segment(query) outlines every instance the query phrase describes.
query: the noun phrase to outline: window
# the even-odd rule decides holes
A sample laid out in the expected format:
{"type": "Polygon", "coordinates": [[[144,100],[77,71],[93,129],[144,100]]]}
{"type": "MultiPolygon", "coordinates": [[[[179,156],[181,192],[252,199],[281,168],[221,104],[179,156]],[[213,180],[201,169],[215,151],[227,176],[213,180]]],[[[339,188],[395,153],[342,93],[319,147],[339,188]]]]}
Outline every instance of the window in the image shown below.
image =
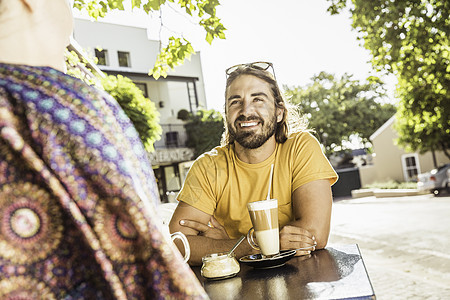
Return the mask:
{"type": "Polygon", "coordinates": [[[166,146],[169,147],[178,147],[178,132],[176,131],[171,131],[166,133],[166,146]]]}
{"type": "Polygon", "coordinates": [[[191,113],[192,112],[194,112],[197,110],[199,106],[196,88],[195,82],[193,81],[189,81],[191,82],[186,82],[187,86],[187,90],[190,108],[191,113]]]}
{"type": "Polygon", "coordinates": [[[417,175],[420,174],[420,167],[419,163],[418,154],[416,153],[412,153],[414,154],[408,154],[402,155],[402,164],[404,177],[405,181],[416,181],[417,179],[417,175]]]}
{"type": "Polygon", "coordinates": [[[143,93],[144,97],[148,98],[148,96],[147,85],[145,83],[141,83],[135,82],[135,84],[143,93]]]}
{"type": "Polygon", "coordinates": [[[124,67],[129,67],[131,66],[130,61],[130,56],[129,52],[126,52],[118,51],[118,54],[119,66],[124,67]]]}
{"type": "Polygon", "coordinates": [[[103,50],[97,49],[95,49],[95,56],[98,60],[97,64],[100,65],[107,66],[108,64],[108,51],[104,49],[103,50]]]}

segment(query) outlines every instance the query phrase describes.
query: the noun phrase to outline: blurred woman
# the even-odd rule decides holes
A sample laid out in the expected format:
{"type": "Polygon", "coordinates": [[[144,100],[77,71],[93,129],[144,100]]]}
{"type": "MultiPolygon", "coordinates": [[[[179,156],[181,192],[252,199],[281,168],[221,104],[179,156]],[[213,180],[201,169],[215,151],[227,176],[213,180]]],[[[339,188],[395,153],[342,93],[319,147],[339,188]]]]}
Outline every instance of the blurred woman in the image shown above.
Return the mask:
{"type": "Polygon", "coordinates": [[[64,49],[68,45],[73,26],[70,6],[66,0],[0,0],[0,273],[0,299],[26,298],[39,299],[85,299],[208,298],[195,276],[171,242],[161,234],[162,223],[155,213],[155,206],[159,199],[153,172],[136,130],[113,98],[64,73],[64,49]]]}

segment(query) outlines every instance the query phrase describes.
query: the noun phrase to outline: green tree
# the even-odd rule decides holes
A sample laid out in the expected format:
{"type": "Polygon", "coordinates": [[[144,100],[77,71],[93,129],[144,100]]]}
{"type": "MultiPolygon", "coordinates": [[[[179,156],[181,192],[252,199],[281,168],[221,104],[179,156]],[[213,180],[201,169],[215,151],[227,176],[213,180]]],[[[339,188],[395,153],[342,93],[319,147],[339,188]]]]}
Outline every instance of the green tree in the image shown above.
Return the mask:
{"type": "Polygon", "coordinates": [[[372,64],[377,70],[395,74],[398,79],[397,93],[400,100],[395,126],[400,136],[398,143],[409,150],[424,152],[431,150],[442,150],[450,160],[450,97],[448,91],[450,84],[450,46],[449,42],[450,24],[450,2],[445,0],[400,1],[384,0],[371,1],[359,0],[327,0],[331,3],[328,11],[332,14],[340,13],[346,6],[352,14],[352,26],[359,32],[359,37],[364,43],[364,47],[370,51],[372,58],[372,64]]]}
{"type": "Polygon", "coordinates": [[[221,113],[212,109],[213,110],[200,110],[196,113],[190,115],[185,126],[188,138],[186,144],[189,148],[194,148],[194,157],[197,157],[203,153],[219,145],[224,128],[223,118],[221,113]]]}
{"type": "MultiPolygon", "coordinates": [[[[171,3],[178,5],[185,13],[184,17],[188,17],[194,22],[198,23],[206,32],[205,39],[210,45],[215,38],[225,39],[225,28],[216,14],[216,7],[220,4],[218,0],[199,0],[195,1],[187,0],[131,0],[131,5],[133,9],[139,9],[144,11],[148,14],[153,12],[160,11],[162,6],[167,6],[171,3]]],[[[194,50],[190,42],[182,36],[171,36],[168,40],[166,45],[161,48],[153,69],[148,73],[157,79],[161,76],[166,77],[169,69],[181,64],[193,54],[194,50]]],[[[89,15],[96,20],[104,16],[109,12],[113,10],[124,10],[123,0],[74,0],[74,7],[80,10],[85,9],[89,15]]]]}
{"type": "Polygon", "coordinates": [[[351,136],[358,137],[363,144],[370,145],[369,136],[394,114],[396,110],[392,104],[382,104],[386,94],[382,83],[377,77],[372,77],[365,83],[352,79],[351,75],[345,74],[340,78],[322,71],[321,73],[311,78],[312,82],[304,87],[285,87],[285,93],[290,102],[297,106],[300,114],[307,118],[309,125],[316,133],[324,145],[327,156],[336,151],[346,150],[345,142],[350,142],[351,136]]]}
{"type": "Polygon", "coordinates": [[[102,84],[106,92],[107,92],[116,99],[126,114],[130,119],[134,125],[147,151],[154,151],[153,144],[156,140],[159,140],[162,132],[162,128],[159,124],[159,114],[154,103],[145,97],[140,89],[128,78],[120,75],[114,76],[111,75],[101,79],[102,84]]]}

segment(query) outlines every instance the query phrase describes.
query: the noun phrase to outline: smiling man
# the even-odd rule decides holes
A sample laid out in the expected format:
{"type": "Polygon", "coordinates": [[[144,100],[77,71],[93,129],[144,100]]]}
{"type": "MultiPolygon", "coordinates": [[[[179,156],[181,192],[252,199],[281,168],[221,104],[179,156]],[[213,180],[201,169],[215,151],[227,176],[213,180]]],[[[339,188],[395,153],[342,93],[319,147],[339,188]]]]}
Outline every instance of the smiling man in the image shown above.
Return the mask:
{"type": "MultiPolygon", "coordinates": [[[[221,146],[215,148],[199,157],[192,166],[181,191],[178,196],[179,203],[170,223],[171,232],[180,231],[186,234],[191,246],[191,254],[190,265],[200,264],[202,256],[212,253],[228,251],[241,235],[245,235],[252,226],[247,209],[247,203],[266,199],[271,167],[274,164],[271,198],[278,199],[278,216],[280,228],[280,250],[310,247],[308,251],[297,251],[297,255],[309,254],[311,250],[323,248],[327,243],[330,227],[332,199],[331,186],[337,179],[337,175],[322,152],[318,142],[299,121],[291,118],[294,114],[290,114],[276,82],[272,64],[265,61],[234,66],[226,70],[227,76],[225,99],[226,126],[221,146]]],[[[236,251],[237,257],[249,254],[252,250],[249,244],[241,244],[236,251]]]]}

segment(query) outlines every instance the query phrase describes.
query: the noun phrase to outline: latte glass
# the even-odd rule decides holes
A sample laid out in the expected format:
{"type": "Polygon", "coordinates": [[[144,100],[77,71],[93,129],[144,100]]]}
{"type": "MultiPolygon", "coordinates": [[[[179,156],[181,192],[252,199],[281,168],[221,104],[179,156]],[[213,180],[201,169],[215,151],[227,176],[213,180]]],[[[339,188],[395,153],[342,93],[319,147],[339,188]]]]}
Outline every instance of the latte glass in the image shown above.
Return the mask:
{"type": "Polygon", "coordinates": [[[279,253],[279,236],[278,213],[278,206],[277,199],[269,199],[260,201],[252,202],[247,204],[248,209],[253,226],[248,232],[247,237],[249,243],[255,250],[260,250],[263,256],[270,257],[279,253]]]}

